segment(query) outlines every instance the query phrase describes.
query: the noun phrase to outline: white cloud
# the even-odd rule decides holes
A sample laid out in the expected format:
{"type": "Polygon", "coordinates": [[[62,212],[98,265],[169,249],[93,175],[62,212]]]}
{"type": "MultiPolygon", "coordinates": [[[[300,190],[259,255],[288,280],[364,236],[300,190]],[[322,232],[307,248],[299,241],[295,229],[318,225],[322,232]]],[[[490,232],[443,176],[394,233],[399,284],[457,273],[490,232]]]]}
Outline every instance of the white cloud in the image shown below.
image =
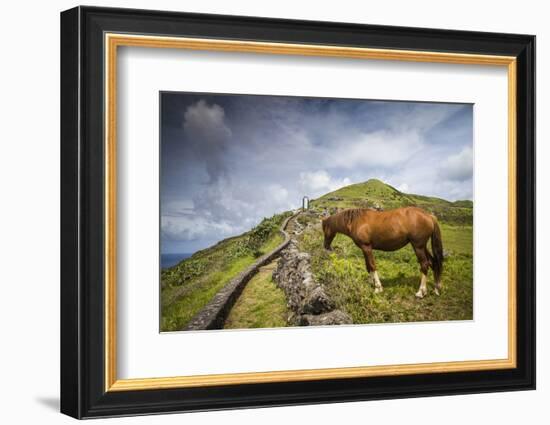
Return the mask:
{"type": "Polygon", "coordinates": [[[220,240],[227,237],[246,232],[256,225],[265,217],[271,217],[274,213],[289,210],[296,207],[299,203],[300,199],[296,196],[291,197],[288,190],[279,184],[269,184],[262,190],[258,190],[254,182],[246,183],[220,178],[214,183],[204,185],[204,189],[196,194],[194,198],[180,201],[172,201],[163,203],[161,225],[163,237],[172,241],[220,240]]]}
{"type": "Polygon", "coordinates": [[[327,160],[334,166],[338,166],[349,169],[360,167],[389,167],[396,166],[408,160],[416,153],[424,147],[420,135],[415,131],[411,131],[396,133],[385,131],[378,131],[371,133],[358,133],[355,138],[339,142],[337,148],[334,144],[327,160]]]}
{"type": "Polygon", "coordinates": [[[226,173],[226,169],[223,156],[226,149],[228,140],[232,137],[232,132],[225,122],[225,112],[223,108],[216,104],[208,105],[204,100],[200,100],[187,108],[184,114],[183,126],[186,136],[186,141],[192,146],[198,161],[203,161],[211,181],[216,181],[218,178],[226,173]]]}
{"type": "Polygon", "coordinates": [[[397,189],[401,192],[407,193],[409,191],[409,187],[407,183],[404,183],[397,186],[397,189]]]}
{"type": "Polygon", "coordinates": [[[351,184],[350,179],[346,177],[342,179],[333,179],[328,172],[324,170],[316,170],[318,171],[304,172],[300,172],[300,186],[306,196],[316,197],[348,185],[351,184]]]}
{"type": "Polygon", "coordinates": [[[168,202],[164,202],[162,208],[163,214],[168,215],[183,215],[188,214],[193,212],[194,206],[194,202],[190,199],[181,199],[179,200],[171,200],[168,202]]]}
{"type": "Polygon", "coordinates": [[[426,104],[417,104],[413,106],[411,104],[404,114],[402,110],[397,113],[386,115],[385,119],[388,126],[396,131],[406,131],[413,130],[419,132],[426,132],[445,121],[456,112],[456,105],[452,105],[438,104],[437,107],[431,107],[426,104]]]}
{"type": "Polygon", "coordinates": [[[231,130],[225,125],[225,113],[223,108],[216,104],[208,105],[204,100],[201,100],[188,107],[184,114],[184,119],[183,126],[185,130],[198,138],[201,143],[215,143],[222,142],[227,138],[231,136],[231,130]]]}
{"type": "Polygon", "coordinates": [[[288,201],[289,194],[287,189],[278,184],[272,184],[267,186],[267,196],[271,199],[277,203],[287,203],[288,201]]]}
{"type": "Polygon", "coordinates": [[[459,153],[448,157],[444,162],[439,171],[439,174],[446,179],[456,181],[462,181],[471,179],[473,172],[473,153],[471,147],[467,146],[459,153]]]}
{"type": "Polygon", "coordinates": [[[161,216],[161,231],[163,236],[170,240],[185,241],[192,241],[204,238],[209,238],[215,234],[220,240],[235,233],[236,229],[226,221],[219,222],[208,220],[207,218],[196,215],[191,216],[161,216]]]}

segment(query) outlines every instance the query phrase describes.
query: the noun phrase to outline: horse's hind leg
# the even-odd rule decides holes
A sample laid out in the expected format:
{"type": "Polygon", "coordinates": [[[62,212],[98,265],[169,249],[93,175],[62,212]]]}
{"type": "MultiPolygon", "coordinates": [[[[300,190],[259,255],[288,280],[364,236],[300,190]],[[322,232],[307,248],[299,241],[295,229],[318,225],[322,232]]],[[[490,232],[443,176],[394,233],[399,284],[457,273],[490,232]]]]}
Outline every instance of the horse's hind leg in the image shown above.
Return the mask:
{"type": "MultiPolygon", "coordinates": [[[[429,267],[433,269],[434,259],[429,250],[427,248],[425,249],[428,259],[429,263],[429,267]]],[[[438,297],[440,294],[441,286],[441,282],[436,280],[435,285],[434,292],[438,297]]],[[[435,271],[434,273],[434,278],[435,276],[435,271]]]]}
{"type": "Polygon", "coordinates": [[[361,245],[360,247],[363,252],[365,260],[366,268],[369,274],[374,282],[375,288],[375,293],[379,293],[383,291],[383,287],[380,280],[377,272],[372,249],[371,245],[361,245]]]}
{"type": "Polygon", "coordinates": [[[427,293],[427,275],[430,265],[430,258],[431,256],[427,250],[426,246],[421,247],[417,247],[413,245],[413,248],[417,257],[417,259],[420,265],[421,273],[421,280],[419,288],[416,294],[415,294],[417,298],[423,298],[427,293]]]}
{"type": "Polygon", "coordinates": [[[427,247],[426,246],[425,250],[429,265],[430,268],[433,268],[433,257],[427,247]]]}

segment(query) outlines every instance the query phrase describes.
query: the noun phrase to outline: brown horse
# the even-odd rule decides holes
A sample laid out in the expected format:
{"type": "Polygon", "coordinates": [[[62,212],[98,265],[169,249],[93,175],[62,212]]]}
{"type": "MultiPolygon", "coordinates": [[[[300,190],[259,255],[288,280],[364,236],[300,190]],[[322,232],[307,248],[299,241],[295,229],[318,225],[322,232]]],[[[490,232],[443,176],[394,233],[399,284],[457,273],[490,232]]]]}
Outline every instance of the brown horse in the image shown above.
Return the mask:
{"type": "Polygon", "coordinates": [[[373,250],[394,251],[399,249],[410,243],[413,248],[420,266],[421,274],[421,282],[416,297],[423,298],[427,293],[426,281],[429,267],[434,271],[435,292],[438,296],[441,288],[441,276],[443,265],[443,249],[440,229],[436,217],[418,207],[404,207],[386,211],[379,211],[368,209],[348,209],[332,215],[322,220],[322,226],[324,234],[324,248],[331,251],[331,244],[336,234],[341,233],[351,238],[354,242],[363,252],[367,270],[373,279],[375,286],[375,293],[382,292],[383,288],[377,273],[373,254],[373,250]],[[433,255],[427,250],[427,243],[430,238],[433,255]]]}

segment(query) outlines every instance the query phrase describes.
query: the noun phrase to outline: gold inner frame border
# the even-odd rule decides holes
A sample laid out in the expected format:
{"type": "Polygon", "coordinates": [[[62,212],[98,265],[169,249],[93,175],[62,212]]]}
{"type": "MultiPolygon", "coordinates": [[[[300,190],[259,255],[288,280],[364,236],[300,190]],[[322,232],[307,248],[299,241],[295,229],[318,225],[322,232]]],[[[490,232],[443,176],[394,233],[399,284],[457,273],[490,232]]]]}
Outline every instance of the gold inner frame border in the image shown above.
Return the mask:
{"type": "Polygon", "coordinates": [[[106,33],[104,37],[105,55],[105,113],[104,117],[105,177],[105,259],[104,287],[105,291],[105,364],[104,375],[105,391],[125,391],[265,383],[420,374],[509,369],[517,367],[516,339],[517,335],[516,306],[516,261],[517,257],[516,202],[516,143],[517,138],[516,119],[516,57],[505,56],[367,48],[212,39],[106,33]],[[508,358],[502,359],[370,366],[221,374],[123,379],[117,379],[116,268],[117,264],[116,219],[117,110],[117,51],[120,46],[133,47],[162,48],[289,55],[316,56],[399,61],[504,66],[508,73],[508,276],[508,358]]]}

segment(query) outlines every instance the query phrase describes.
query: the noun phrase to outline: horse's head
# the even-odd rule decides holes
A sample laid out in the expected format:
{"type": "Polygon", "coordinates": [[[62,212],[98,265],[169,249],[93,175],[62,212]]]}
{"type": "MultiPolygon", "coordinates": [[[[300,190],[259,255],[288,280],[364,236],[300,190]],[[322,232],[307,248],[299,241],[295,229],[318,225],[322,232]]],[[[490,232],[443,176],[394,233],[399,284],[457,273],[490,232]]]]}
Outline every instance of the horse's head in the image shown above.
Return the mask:
{"type": "Polygon", "coordinates": [[[328,217],[321,220],[322,221],[322,225],[324,236],[324,248],[329,251],[332,251],[331,244],[334,238],[336,233],[332,227],[331,224],[330,217],[328,217]]]}

